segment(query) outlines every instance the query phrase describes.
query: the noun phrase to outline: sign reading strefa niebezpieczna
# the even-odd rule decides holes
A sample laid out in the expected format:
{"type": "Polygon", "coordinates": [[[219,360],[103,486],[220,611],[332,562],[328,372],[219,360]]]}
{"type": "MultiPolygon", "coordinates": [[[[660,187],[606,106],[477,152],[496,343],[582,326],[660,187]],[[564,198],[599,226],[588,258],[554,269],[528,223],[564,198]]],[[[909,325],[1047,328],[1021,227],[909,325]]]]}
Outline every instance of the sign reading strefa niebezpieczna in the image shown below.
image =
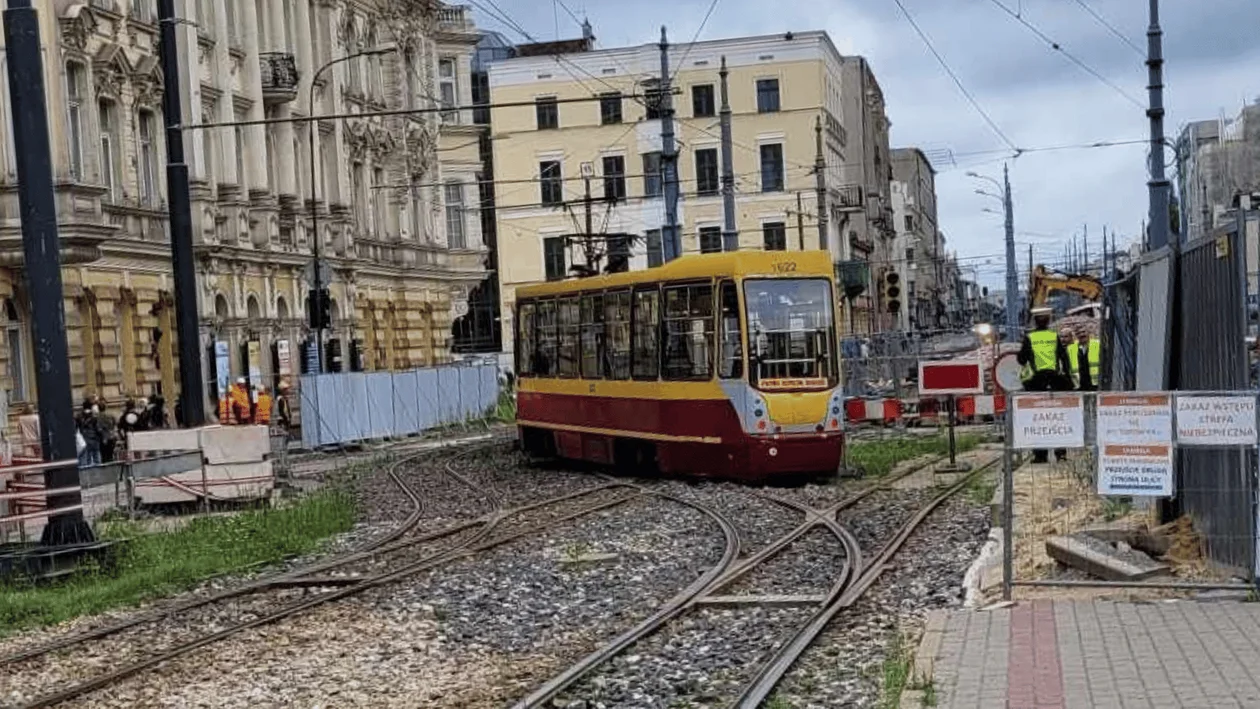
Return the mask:
{"type": "Polygon", "coordinates": [[[1166,393],[1150,394],[1103,394],[1098,397],[1097,418],[1098,464],[1098,493],[1104,495],[1171,496],[1173,492],[1172,408],[1170,395],[1166,393]]]}

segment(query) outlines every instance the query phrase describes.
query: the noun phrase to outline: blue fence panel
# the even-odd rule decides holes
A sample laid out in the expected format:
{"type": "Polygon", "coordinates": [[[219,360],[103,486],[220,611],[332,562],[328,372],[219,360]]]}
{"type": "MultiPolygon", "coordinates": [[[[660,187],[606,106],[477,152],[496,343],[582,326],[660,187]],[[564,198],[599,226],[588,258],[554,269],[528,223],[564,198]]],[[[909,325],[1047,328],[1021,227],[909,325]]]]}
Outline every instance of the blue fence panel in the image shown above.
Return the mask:
{"type": "Polygon", "coordinates": [[[416,371],[417,377],[417,388],[418,398],[417,403],[419,410],[419,430],[423,431],[434,427],[440,424],[441,420],[439,416],[438,375],[436,369],[421,369],[416,371]]]}
{"type": "Polygon", "coordinates": [[[380,438],[398,435],[393,402],[393,375],[389,372],[374,372],[366,375],[366,387],[369,429],[368,438],[380,438]]]}
{"type": "Polygon", "coordinates": [[[420,409],[418,385],[418,377],[416,369],[402,372],[397,372],[392,374],[392,393],[396,435],[402,436],[417,433],[422,430],[420,423],[420,409]]]}
{"type": "Polygon", "coordinates": [[[437,403],[439,420],[443,424],[448,424],[463,420],[459,411],[459,376],[458,369],[447,367],[437,368],[437,403]]]}

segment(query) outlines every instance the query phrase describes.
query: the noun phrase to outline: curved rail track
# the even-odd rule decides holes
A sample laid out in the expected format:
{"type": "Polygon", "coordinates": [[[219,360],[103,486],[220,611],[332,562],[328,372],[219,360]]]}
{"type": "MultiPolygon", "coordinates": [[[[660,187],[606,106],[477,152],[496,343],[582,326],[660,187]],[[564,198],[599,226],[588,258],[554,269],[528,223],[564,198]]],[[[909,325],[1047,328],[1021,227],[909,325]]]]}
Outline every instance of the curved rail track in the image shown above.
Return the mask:
{"type": "MultiPolygon", "coordinates": [[[[623,483],[604,484],[510,509],[502,509],[504,498],[495,491],[485,496],[497,509],[482,517],[406,539],[424,516],[425,505],[422,496],[398,474],[402,467],[423,454],[416,454],[393,463],[386,472],[413,505],[409,515],[394,529],[353,553],[266,578],[204,598],[171,606],[160,611],[19,652],[0,659],[0,667],[37,659],[51,653],[72,648],[209,604],[311,578],[315,574],[424,543],[446,539],[466,530],[475,531],[444,548],[418,557],[385,572],[355,579],[352,584],[259,614],[252,619],[184,642],[19,705],[28,708],[52,706],[113,684],[195,650],[256,627],[274,623],[300,613],[481,552],[641,497],[642,493],[623,483]],[[525,527],[500,532],[509,523],[525,527]],[[562,506],[587,502],[574,510],[562,506]]],[[[443,472],[480,493],[486,490],[454,470],[453,461],[447,463],[443,472]]]]}
{"type": "Polygon", "coordinates": [[[864,561],[863,552],[855,536],[836,520],[837,513],[857,504],[875,493],[938,462],[939,458],[887,477],[840,501],[819,509],[774,495],[758,493],[769,500],[802,513],[806,521],[737,564],[738,540],[734,556],[729,551],[720,563],[641,622],[587,655],[512,705],[512,709],[535,709],[550,706],[550,702],[636,643],[661,630],[671,621],[701,604],[706,597],[710,597],[786,550],[813,529],[824,527],[844,547],[845,559],[832,584],[812,614],[772,656],[757,669],[732,706],[741,709],[757,709],[770,695],[791,667],[810,646],[834,616],[855,603],[875,582],[908,538],[934,510],[999,461],[995,459],[981,466],[933,498],[902,526],[871,560],[864,561]]]}

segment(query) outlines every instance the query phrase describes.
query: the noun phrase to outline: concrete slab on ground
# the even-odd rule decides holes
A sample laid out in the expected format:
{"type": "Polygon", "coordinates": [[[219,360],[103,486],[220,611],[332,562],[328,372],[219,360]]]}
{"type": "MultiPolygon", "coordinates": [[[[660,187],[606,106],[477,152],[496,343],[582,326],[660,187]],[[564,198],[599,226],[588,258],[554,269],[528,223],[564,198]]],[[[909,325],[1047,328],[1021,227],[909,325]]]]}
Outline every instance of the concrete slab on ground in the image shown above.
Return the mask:
{"type": "Polygon", "coordinates": [[[944,616],[939,634],[925,633],[919,654],[931,657],[916,663],[916,672],[929,668],[937,706],[943,709],[1106,709],[1138,706],[1152,709],[1260,707],[1260,625],[1260,604],[1250,603],[1180,601],[1153,603],[1037,600],[988,611],[950,611],[944,616]]]}
{"type": "Polygon", "coordinates": [[[1169,572],[1169,565],[1155,561],[1145,554],[1129,549],[1123,550],[1087,534],[1073,534],[1073,535],[1049,537],[1045,542],[1046,550],[1050,557],[1061,563],[1086,572],[1101,579],[1112,581],[1141,581],[1169,572]]]}

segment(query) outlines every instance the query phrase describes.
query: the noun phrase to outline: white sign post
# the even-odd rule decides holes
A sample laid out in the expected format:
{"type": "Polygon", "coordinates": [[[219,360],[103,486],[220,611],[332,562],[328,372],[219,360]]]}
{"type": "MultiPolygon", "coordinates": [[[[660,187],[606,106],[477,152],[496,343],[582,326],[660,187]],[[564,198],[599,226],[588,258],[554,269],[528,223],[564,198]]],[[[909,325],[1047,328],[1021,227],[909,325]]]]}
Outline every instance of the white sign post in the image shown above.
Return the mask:
{"type": "Polygon", "coordinates": [[[1080,448],[1085,446],[1083,401],[1080,396],[1021,395],[1013,397],[1013,449],[1045,449],[1080,448]]]}
{"type": "Polygon", "coordinates": [[[1182,446],[1255,446],[1257,442],[1256,419],[1256,399],[1252,396],[1179,396],[1177,400],[1177,428],[1178,444],[1182,446]]]}
{"type": "Polygon", "coordinates": [[[1171,396],[1166,393],[1150,394],[1103,394],[1099,396],[1097,411],[1098,471],[1098,492],[1102,495],[1141,496],[1169,496],[1173,495],[1172,414],[1171,396]]]}

